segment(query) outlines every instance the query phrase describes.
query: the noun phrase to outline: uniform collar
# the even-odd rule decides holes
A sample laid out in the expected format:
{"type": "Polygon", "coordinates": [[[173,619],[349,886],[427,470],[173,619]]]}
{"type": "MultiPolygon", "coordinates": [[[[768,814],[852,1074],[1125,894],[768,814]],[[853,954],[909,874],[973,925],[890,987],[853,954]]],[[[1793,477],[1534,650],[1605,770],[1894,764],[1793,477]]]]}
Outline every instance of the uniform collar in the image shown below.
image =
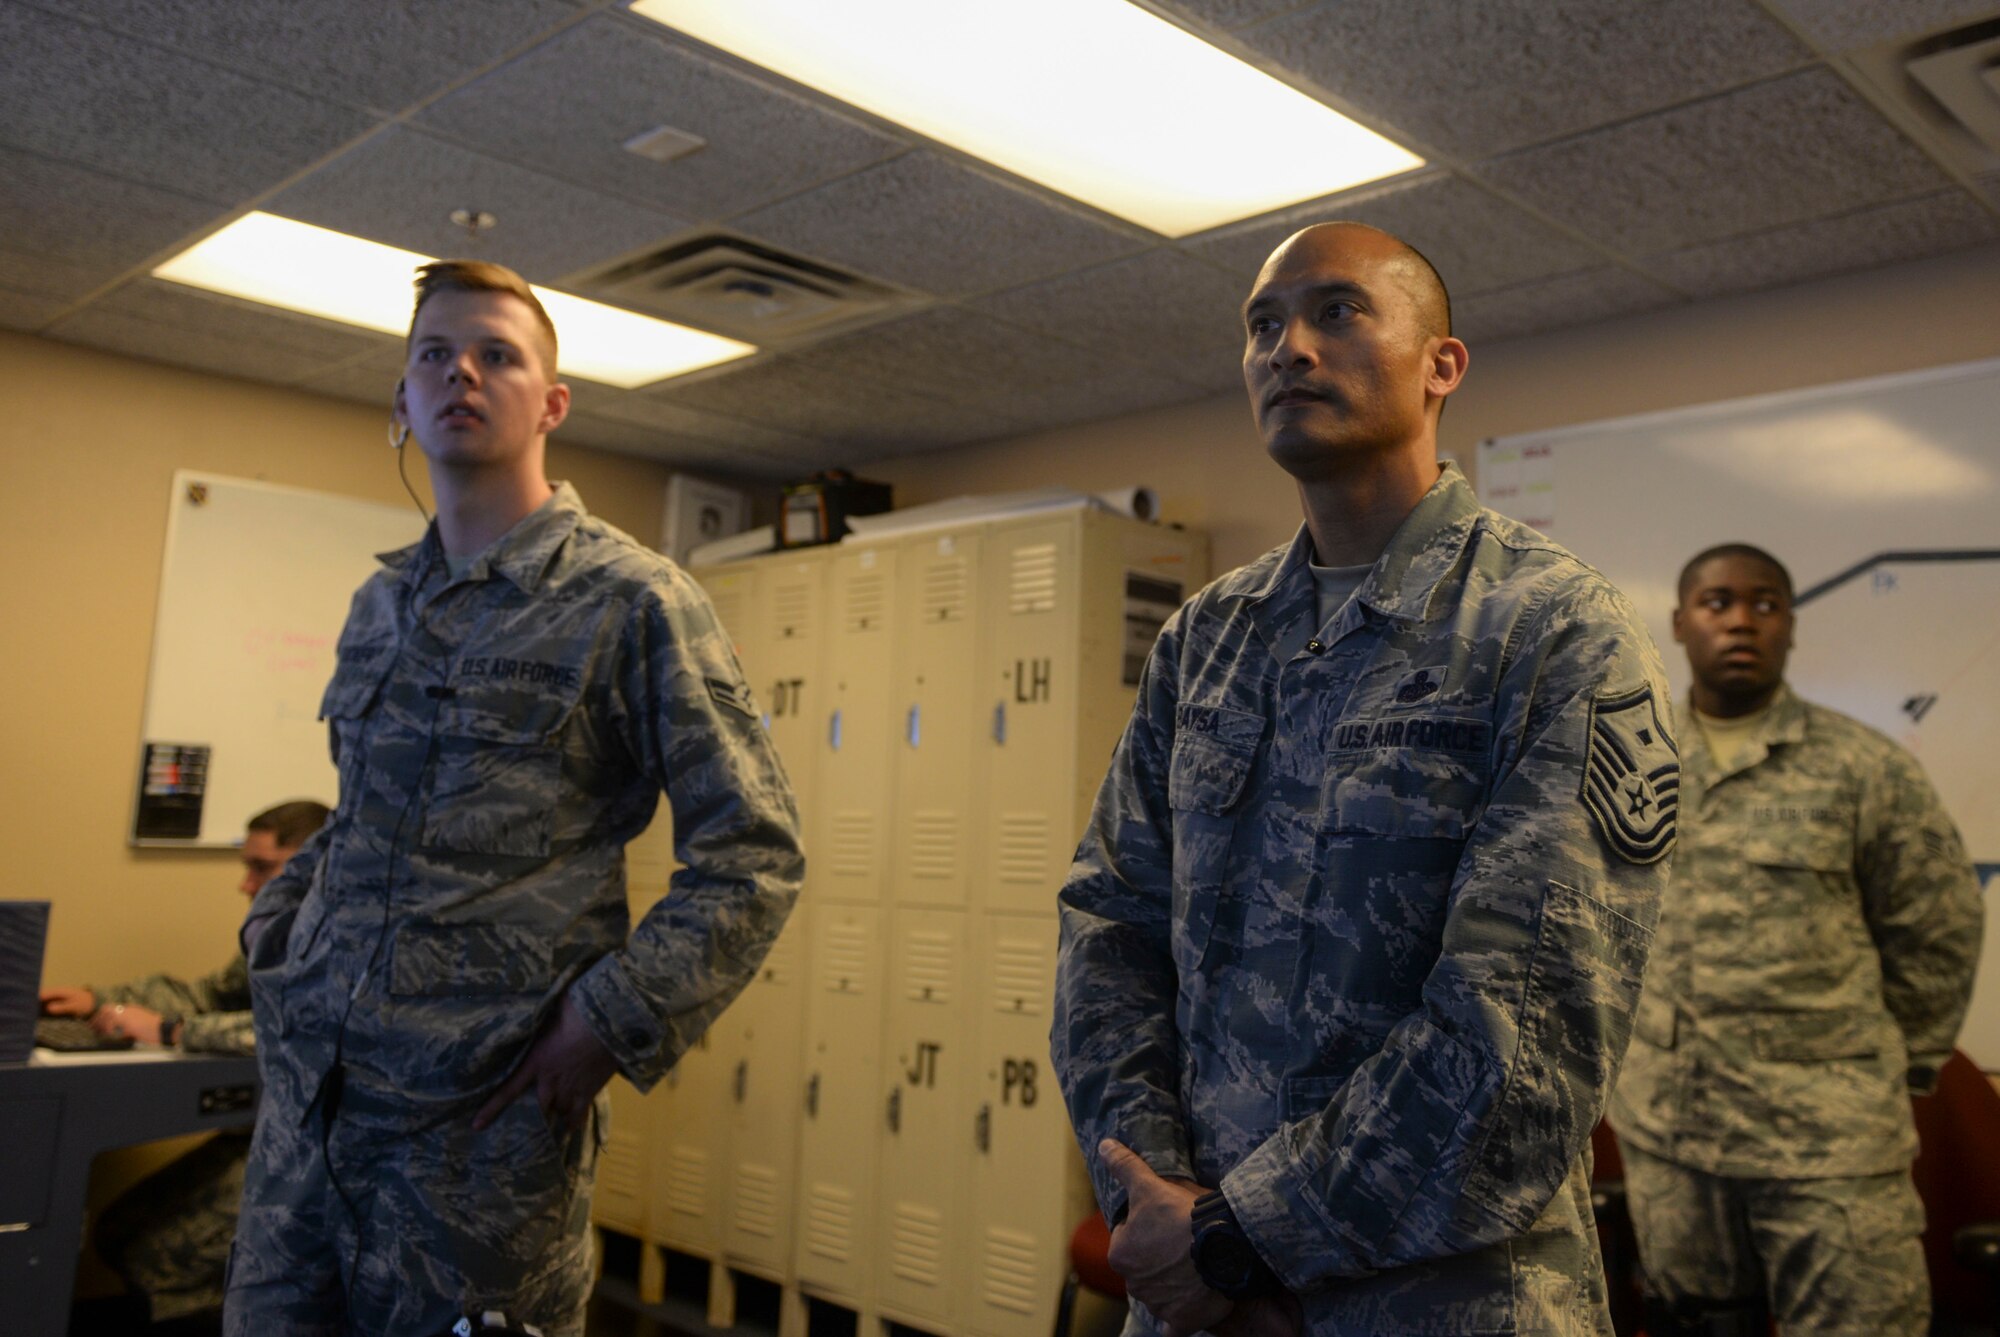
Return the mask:
{"type": "Polygon", "coordinates": [[[1709,751],[1692,703],[1692,691],[1676,707],[1677,734],[1685,761],[1697,762],[1701,771],[1713,781],[1747,770],[1765,760],[1776,745],[1795,745],[1805,741],[1807,733],[1807,713],[1804,701],[1785,683],[1781,683],[1757,728],[1740,755],[1739,764],[1727,771],[1722,771],[1709,751]]]}
{"type": "MultiPolygon", "coordinates": [[[[567,482],[555,482],[553,495],[477,556],[465,573],[465,579],[482,580],[494,572],[507,578],[526,594],[534,593],[559,547],[588,514],[573,486],[567,482]]],[[[434,520],[421,541],[398,550],[377,554],[377,560],[409,584],[420,583],[430,569],[444,570],[444,556],[434,520]]]]}
{"type": "MultiPolygon", "coordinates": [[[[1419,622],[1427,617],[1432,597],[1446,574],[1458,563],[1482,508],[1456,463],[1446,461],[1437,480],[1398,527],[1356,593],[1355,602],[1394,619],[1419,622]]],[[[1316,613],[1316,590],[1308,567],[1315,550],[1309,530],[1302,524],[1285,553],[1261,583],[1239,594],[1262,638],[1274,650],[1297,619],[1316,613]]]]}

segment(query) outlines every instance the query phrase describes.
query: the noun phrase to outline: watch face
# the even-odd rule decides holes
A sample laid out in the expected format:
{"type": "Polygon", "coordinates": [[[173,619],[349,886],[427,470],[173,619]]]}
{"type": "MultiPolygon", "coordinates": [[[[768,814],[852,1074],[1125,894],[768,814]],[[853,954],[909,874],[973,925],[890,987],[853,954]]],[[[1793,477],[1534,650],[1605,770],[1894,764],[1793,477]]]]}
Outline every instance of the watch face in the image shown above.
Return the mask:
{"type": "Polygon", "coordinates": [[[1225,1227],[1209,1229],[1202,1237],[1196,1259],[1197,1269],[1208,1286],[1234,1299],[1252,1278],[1256,1261],[1254,1249],[1245,1238],[1225,1227]]]}

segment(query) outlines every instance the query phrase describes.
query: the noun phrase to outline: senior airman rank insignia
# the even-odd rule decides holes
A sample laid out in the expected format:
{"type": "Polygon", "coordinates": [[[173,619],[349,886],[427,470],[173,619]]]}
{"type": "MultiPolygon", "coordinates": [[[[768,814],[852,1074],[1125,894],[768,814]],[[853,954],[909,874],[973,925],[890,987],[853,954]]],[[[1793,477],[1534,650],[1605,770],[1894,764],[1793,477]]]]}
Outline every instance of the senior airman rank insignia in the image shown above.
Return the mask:
{"type": "Polygon", "coordinates": [[[1672,850],[1676,834],[1680,767],[1674,743],[1661,723],[1650,686],[1593,700],[1587,761],[1582,786],[1582,798],[1608,844],[1627,861],[1643,864],[1655,862],[1672,850]]]}

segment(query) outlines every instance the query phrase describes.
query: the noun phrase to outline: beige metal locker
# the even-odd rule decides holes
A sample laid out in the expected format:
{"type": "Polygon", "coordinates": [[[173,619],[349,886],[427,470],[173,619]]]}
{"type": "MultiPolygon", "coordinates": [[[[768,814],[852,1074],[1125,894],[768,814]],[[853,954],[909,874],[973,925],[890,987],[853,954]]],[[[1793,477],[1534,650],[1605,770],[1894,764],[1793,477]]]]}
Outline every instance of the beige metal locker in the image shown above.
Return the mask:
{"type": "MultiPolygon", "coordinates": [[[[609,1132],[599,1155],[591,1216],[596,1224],[636,1236],[644,1235],[651,1192],[652,1111],[646,1098],[622,1078],[614,1078],[607,1088],[610,1104],[609,1132]]],[[[673,868],[671,812],[663,802],[652,824],[625,847],[624,855],[628,910],[634,924],[666,893],[673,868]]]]}
{"type": "Polygon", "coordinates": [[[646,1104],[650,1141],[648,1204],[643,1235],[653,1243],[707,1258],[720,1257],[730,1126],[726,1113],[735,1064],[732,1051],[721,1048],[723,1026],[719,1022],[684,1055],[648,1096],[646,1104]]]}
{"type": "Polygon", "coordinates": [[[987,1337],[1039,1337],[1048,1331],[1067,1268],[1066,1249],[1070,1232],[1089,1209],[1089,1187],[1047,1054],[1058,928],[1054,917],[987,914],[979,927],[979,993],[968,1020],[974,1039],[975,1105],[972,1120],[971,1204],[968,1214],[969,1245],[960,1288],[966,1299],[963,1329],[987,1337]]]}
{"type": "Polygon", "coordinates": [[[895,912],[885,1040],[878,1087],[884,1102],[879,1216],[875,1242],[878,1258],[876,1293],[883,1316],[930,1331],[947,1332],[958,1311],[955,1292],[964,1244],[965,1091],[970,1047],[963,1023],[973,981],[967,947],[968,919],[966,912],[905,910],[895,912]]]}
{"type": "Polygon", "coordinates": [[[892,901],[901,906],[966,907],[980,841],[979,814],[986,721],[979,672],[979,639],[982,625],[979,574],[983,537],[977,530],[913,538],[904,547],[899,595],[900,647],[894,670],[895,695],[902,711],[899,747],[895,750],[897,796],[893,817],[892,901]]]}
{"type": "Polygon", "coordinates": [[[809,821],[811,858],[809,874],[813,898],[873,904],[882,902],[889,875],[889,855],[898,728],[894,716],[895,683],[890,671],[896,648],[898,549],[891,547],[840,550],[828,564],[828,607],[821,716],[825,723],[818,742],[817,801],[809,821]]]}
{"type": "Polygon", "coordinates": [[[806,1059],[800,1157],[802,1209],[796,1252],[798,1281],[815,1295],[858,1309],[870,1309],[874,1258],[878,1136],[883,1108],[879,1080],[887,965],[882,929],[884,913],[879,907],[821,903],[814,910],[811,974],[806,987],[806,1059]]]}
{"type": "Polygon", "coordinates": [[[724,1202],[723,1253],[730,1263],[772,1280],[788,1281],[796,1210],[806,951],[810,911],[802,902],[770,950],[757,976],[715,1025],[724,1031],[735,1062],[729,1081],[729,1173],[724,1202]]]}
{"type": "Polygon", "coordinates": [[[976,902],[984,910],[1053,913],[1055,893],[1069,865],[1076,839],[1070,808],[1075,786],[1080,572],[1077,559],[1081,514],[1073,513],[1054,519],[995,525],[985,538],[980,587],[986,624],[982,675],[991,703],[986,771],[984,869],[976,902]]]}

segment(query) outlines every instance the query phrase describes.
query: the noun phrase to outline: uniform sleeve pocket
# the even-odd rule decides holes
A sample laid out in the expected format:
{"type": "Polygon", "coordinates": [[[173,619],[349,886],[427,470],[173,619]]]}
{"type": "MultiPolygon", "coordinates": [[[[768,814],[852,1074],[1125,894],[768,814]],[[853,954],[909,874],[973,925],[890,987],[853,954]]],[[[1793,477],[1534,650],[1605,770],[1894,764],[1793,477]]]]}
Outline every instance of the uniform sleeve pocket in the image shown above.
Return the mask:
{"type": "Polygon", "coordinates": [[[392,949],[391,992],[403,996],[472,996],[543,992],[553,978],[551,950],[547,935],[523,926],[502,925],[410,923],[397,930],[392,949]]]}
{"type": "Polygon", "coordinates": [[[1753,1047],[1759,1058],[1779,1061],[1806,1062],[1874,1058],[1882,1051],[1881,1023],[1876,1017],[1842,1012],[1764,1014],[1754,1019],[1752,1030],[1753,1047]]]}

